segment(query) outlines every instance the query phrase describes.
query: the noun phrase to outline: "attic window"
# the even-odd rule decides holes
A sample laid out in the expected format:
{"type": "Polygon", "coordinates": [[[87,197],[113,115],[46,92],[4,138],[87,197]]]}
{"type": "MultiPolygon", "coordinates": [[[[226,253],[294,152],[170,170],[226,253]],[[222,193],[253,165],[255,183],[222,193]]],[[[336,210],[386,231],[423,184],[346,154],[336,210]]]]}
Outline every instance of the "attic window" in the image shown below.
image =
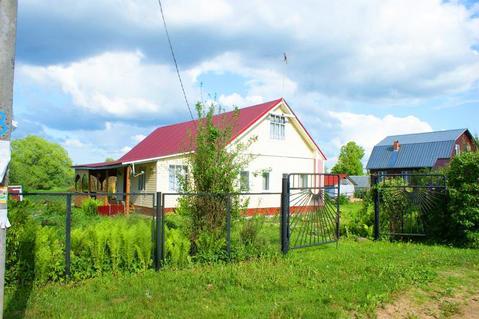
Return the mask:
{"type": "Polygon", "coordinates": [[[286,119],[284,115],[279,115],[271,114],[270,117],[270,137],[271,139],[284,140],[285,138],[285,129],[286,119]]]}

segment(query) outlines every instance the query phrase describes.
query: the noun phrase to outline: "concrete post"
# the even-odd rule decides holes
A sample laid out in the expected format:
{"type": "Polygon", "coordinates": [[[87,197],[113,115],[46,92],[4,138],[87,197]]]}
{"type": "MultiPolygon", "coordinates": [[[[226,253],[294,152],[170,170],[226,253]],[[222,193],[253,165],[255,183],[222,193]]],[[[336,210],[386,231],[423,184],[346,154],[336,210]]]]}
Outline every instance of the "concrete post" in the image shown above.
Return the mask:
{"type": "MultiPolygon", "coordinates": [[[[0,143],[9,143],[12,130],[12,115],[13,93],[14,63],[15,59],[16,20],[17,14],[17,0],[0,0],[0,143]]],[[[0,226],[0,319],[3,318],[4,300],[5,262],[6,250],[6,229],[8,226],[8,221],[6,215],[0,226]]],[[[8,193],[8,170],[4,176],[0,176],[0,188],[8,193]]],[[[0,204],[0,211],[7,212],[7,204],[2,201],[0,204]]],[[[7,156],[5,154],[0,154],[0,159],[7,156]]]]}

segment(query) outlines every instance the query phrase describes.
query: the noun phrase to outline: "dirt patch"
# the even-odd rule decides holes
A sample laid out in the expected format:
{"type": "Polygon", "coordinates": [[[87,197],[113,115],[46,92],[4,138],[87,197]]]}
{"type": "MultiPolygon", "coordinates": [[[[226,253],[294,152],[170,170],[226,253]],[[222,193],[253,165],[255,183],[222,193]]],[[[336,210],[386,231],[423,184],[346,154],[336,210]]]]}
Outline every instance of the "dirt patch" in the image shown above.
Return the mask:
{"type": "Polygon", "coordinates": [[[454,315],[452,318],[455,319],[460,319],[464,318],[473,319],[479,319],[479,294],[474,296],[473,296],[462,309],[462,313],[454,315]]]}
{"type": "Polygon", "coordinates": [[[377,310],[377,319],[410,319],[414,318],[429,319],[439,319],[443,318],[460,319],[466,318],[471,319],[479,319],[479,294],[465,300],[457,297],[447,297],[438,299],[432,298],[433,300],[420,304],[414,301],[408,296],[400,296],[393,304],[389,304],[384,307],[377,310]]]}
{"type": "Polygon", "coordinates": [[[415,288],[411,290],[397,295],[394,302],[377,309],[376,315],[378,319],[401,319],[405,318],[410,319],[416,318],[427,319],[444,319],[448,318],[455,319],[463,318],[474,319],[479,319],[479,288],[476,280],[465,280],[464,273],[460,274],[443,273],[439,276],[445,278],[461,278],[464,285],[452,285],[445,280],[442,284],[424,288],[415,288]]]}

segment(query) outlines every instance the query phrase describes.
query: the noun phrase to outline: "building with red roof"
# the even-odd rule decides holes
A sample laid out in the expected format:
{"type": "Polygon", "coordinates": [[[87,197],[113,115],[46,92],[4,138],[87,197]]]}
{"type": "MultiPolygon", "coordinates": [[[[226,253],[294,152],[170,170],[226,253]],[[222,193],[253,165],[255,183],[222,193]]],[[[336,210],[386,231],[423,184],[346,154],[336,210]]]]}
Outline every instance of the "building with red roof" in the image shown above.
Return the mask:
{"type": "MultiPolygon", "coordinates": [[[[323,173],[326,157],[285,100],[281,98],[272,101],[239,109],[237,116],[233,111],[215,115],[212,122],[219,127],[225,123],[233,123],[231,144],[238,143],[254,138],[255,142],[250,145],[247,151],[253,158],[239,179],[241,190],[252,192],[279,192],[281,188],[281,178],[284,173],[323,173]]],[[[106,192],[114,190],[119,193],[154,193],[158,192],[173,193],[178,191],[180,176],[188,171],[186,157],[195,150],[194,140],[197,120],[169,125],[157,128],[128,152],[115,161],[80,165],[74,165],[77,191],[106,192]]],[[[133,205],[153,208],[153,197],[149,196],[122,197],[118,199],[127,207],[133,205]]],[[[262,208],[274,204],[265,199],[261,203],[262,208]]]]}

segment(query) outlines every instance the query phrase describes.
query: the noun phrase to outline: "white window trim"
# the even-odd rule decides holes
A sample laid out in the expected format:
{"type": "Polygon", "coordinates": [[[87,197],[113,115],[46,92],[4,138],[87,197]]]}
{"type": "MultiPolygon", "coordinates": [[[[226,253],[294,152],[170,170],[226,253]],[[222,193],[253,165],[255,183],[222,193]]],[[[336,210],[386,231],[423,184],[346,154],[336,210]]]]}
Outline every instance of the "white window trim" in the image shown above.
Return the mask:
{"type": "Polygon", "coordinates": [[[275,114],[271,113],[269,116],[270,124],[270,139],[280,140],[284,140],[285,139],[286,131],[286,126],[287,120],[284,114],[275,114]]]}

